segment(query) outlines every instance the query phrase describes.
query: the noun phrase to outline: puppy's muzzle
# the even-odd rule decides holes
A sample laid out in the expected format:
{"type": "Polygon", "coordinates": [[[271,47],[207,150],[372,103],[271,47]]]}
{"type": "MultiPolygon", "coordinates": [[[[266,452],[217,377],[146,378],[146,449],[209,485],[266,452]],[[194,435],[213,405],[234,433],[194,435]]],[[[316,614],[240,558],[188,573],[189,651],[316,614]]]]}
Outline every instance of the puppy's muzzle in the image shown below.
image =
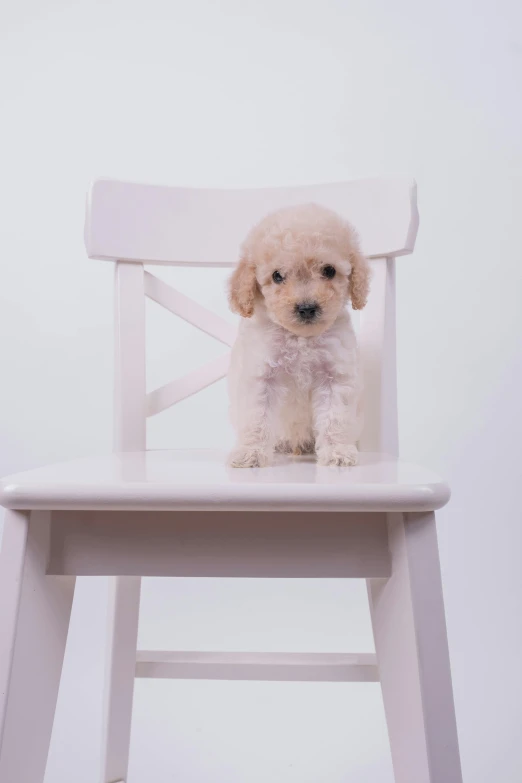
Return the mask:
{"type": "Polygon", "coordinates": [[[312,322],[318,318],[321,312],[321,309],[317,302],[303,302],[295,305],[295,313],[298,319],[304,323],[308,323],[312,322]]]}

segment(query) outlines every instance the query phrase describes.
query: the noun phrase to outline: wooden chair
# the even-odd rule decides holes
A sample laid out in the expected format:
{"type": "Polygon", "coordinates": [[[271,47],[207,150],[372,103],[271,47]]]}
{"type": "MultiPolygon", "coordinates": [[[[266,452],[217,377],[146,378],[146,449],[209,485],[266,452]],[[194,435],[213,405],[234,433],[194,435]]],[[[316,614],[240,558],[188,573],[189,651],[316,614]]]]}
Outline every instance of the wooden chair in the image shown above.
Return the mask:
{"type": "Polygon", "coordinates": [[[74,461],[5,478],[1,486],[0,503],[7,508],[0,564],[0,783],[39,783],[43,781],[66,642],[76,575],[109,575],[111,628],[107,662],[102,783],[127,780],[134,677],[323,681],[381,681],[396,783],[462,783],[443,604],[434,511],[449,501],[449,487],[429,471],[398,461],[396,390],[394,265],[397,257],[413,251],[418,224],[415,183],[404,179],[372,180],[308,187],[234,191],[179,189],[101,180],[94,182],[88,200],[85,238],[88,257],[115,261],[115,450],[113,455],[74,461]],[[159,389],[145,393],[145,296],[229,346],[234,340],[234,327],[145,270],[144,264],[232,267],[238,256],[238,244],[249,227],[265,213],[281,206],[313,201],[329,206],[349,218],[359,231],[365,253],[373,259],[373,282],[369,302],[363,313],[359,336],[365,380],[366,425],[361,444],[361,465],[353,469],[319,468],[311,458],[279,458],[272,468],[236,471],[227,467],[225,455],[202,451],[146,452],[146,419],[226,375],[228,354],[159,389]],[[216,653],[136,651],[141,576],[366,578],[377,654],[216,653]]]}

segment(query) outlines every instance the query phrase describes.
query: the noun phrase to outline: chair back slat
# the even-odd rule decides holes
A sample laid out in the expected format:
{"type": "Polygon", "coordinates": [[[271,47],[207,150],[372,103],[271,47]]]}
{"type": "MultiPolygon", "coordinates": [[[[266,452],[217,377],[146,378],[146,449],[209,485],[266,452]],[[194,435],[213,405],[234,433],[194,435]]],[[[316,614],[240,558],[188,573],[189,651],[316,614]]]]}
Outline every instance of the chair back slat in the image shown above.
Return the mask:
{"type": "Polygon", "coordinates": [[[85,230],[85,243],[89,257],[106,260],[123,260],[154,264],[216,266],[232,266],[237,262],[240,242],[252,226],[267,213],[284,206],[315,202],[331,208],[351,221],[358,231],[365,254],[370,257],[392,257],[412,252],[415,241],[418,223],[416,204],[416,188],[413,180],[404,178],[385,178],[349,182],[285,188],[231,190],[176,188],[129,183],[103,179],[93,182],[88,196],[85,230]]]}
{"type": "Polygon", "coordinates": [[[361,313],[361,318],[358,339],[364,383],[364,427],[359,446],[362,451],[385,453],[398,456],[398,429],[397,406],[395,290],[395,259],[391,258],[372,259],[372,283],[367,305],[361,313]]]}
{"type": "Polygon", "coordinates": [[[149,272],[145,272],[145,295],[158,304],[207,334],[228,346],[232,346],[236,337],[236,328],[224,319],[178,291],[149,272]]]}
{"type": "Polygon", "coordinates": [[[114,339],[115,361],[114,384],[114,451],[125,452],[143,451],[146,447],[146,390],[144,270],[142,265],[119,262],[115,266],[115,315],[114,322],[115,330],[114,339]]]}

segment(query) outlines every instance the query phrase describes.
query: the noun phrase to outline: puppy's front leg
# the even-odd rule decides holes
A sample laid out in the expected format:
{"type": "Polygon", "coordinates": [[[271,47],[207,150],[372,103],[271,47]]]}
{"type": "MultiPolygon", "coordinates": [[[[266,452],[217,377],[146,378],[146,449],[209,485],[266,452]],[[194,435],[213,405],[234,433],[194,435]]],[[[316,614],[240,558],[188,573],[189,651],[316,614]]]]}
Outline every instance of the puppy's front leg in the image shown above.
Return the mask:
{"type": "Polygon", "coordinates": [[[274,401],[269,381],[265,376],[250,380],[246,386],[240,408],[237,424],[237,444],[230,456],[230,463],[232,467],[242,468],[253,467],[262,467],[268,465],[272,456],[274,448],[273,422],[274,414],[273,405],[274,401]]]}
{"type": "Polygon", "coordinates": [[[319,465],[336,466],[352,466],[358,463],[358,453],[356,442],[359,436],[360,420],[358,409],[359,397],[358,390],[347,380],[341,377],[326,380],[313,390],[312,399],[317,458],[319,465]]]}

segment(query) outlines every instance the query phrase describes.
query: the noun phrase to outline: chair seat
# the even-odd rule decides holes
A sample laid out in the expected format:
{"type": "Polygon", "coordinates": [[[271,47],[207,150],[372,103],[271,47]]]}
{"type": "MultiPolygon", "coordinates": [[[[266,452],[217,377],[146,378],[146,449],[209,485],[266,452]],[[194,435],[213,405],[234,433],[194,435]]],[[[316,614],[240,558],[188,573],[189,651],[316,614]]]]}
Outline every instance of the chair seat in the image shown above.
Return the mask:
{"type": "Polygon", "coordinates": [[[364,453],[360,455],[360,464],[352,468],[319,467],[313,457],[296,457],[278,456],[271,467],[252,469],[235,469],[228,467],[225,453],[208,450],[177,450],[113,454],[100,457],[79,459],[6,477],[0,484],[0,504],[11,509],[159,510],[356,511],[419,511],[434,510],[444,505],[450,497],[449,487],[434,473],[384,454],[364,453]]]}

